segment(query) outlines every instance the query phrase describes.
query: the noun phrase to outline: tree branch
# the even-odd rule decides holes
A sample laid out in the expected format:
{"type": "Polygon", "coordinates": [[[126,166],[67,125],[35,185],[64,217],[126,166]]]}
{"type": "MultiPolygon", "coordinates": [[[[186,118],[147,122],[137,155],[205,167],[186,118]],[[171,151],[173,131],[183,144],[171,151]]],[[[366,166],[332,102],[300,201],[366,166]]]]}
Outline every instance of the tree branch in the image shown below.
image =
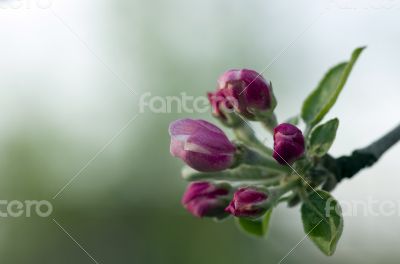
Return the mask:
{"type": "Polygon", "coordinates": [[[383,154],[400,140],[400,124],[383,136],[369,145],[363,148],[355,150],[350,156],[343,156],[336,159],[329,155],[325,156],[322,161],[324,166],[333,173],[336,177],[337,183],[346,178],[351,178],[355,175],[361,170],[371,166],[380,159],[383,154]]]}

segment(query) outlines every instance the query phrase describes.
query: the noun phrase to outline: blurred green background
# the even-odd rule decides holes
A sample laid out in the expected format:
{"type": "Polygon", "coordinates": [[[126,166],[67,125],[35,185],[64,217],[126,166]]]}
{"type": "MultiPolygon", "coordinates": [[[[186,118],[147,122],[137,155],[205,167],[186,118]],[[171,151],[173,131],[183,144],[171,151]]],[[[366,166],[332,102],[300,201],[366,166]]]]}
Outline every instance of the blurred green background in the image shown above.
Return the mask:
{"type": "MultiPolygon", "coordinates": [[[[185,92],[192,96],[201,96],[215,88],[217,78],[225,69],[246,67],[261,71],[267,67],[264,76],[273,82],[279,104],[277,110],[280,120],[298,113],[303,100],[329,67],[348,58],[354,48],[363,45],[368,46],[358,63],[338,102],[328,117],[338,116],[341,122],[336,142],[331,152],[335,155],[350,153],[352,149],[365,145],[398,123],[400,108],[400,54],[397,49],[400,44],[400,1],[325,1],[253,0],[249,1],[205,0],[200,1],[72,0],[2,0],[0,4],[0,73],[0,200],[50,200],[54,207],[54,213],[48,218],[33,217],[0,218],[0,262],[5,263],[201,263],[278,263],[284,258],[282,263],[398,263],[400,253],[397,248],[400,226],[399,215],[345,215],[345,229],[335,255],[329,258],[322,255],[304,235],[297,207],[290,210],[281,205],[273,214],[268,240],[257,240],[242,235],[230,220],[222,224],[205,219],[195,219],[181,207],[180,201],[185,185],[179,174],[182,163],[169,155],[168,124],[179,117],[196,117],[213,121],[209,113],[155,113],[147,109],[141,113],[139,107],[140,96],[147,92],[164,98],[185,92]],[[92,260],[52,219],[57,221],[93,258],[92,260]]],[[[366,201],[370,199],[399,201],[398,184],[400,145],[387,153],[375,167],[340,185],[333,194],[340,201],[366,201]]]]}

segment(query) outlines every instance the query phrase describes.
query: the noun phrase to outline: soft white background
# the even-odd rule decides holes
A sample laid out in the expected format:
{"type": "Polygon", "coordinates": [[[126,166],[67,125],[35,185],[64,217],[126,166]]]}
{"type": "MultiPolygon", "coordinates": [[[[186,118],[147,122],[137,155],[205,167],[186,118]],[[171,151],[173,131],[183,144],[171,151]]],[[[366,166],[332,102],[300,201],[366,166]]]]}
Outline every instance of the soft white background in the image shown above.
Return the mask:
{"type": "MultiPolygon", "coordinates": [[[[0,1],[0,138],[4,142],[17,133],[33,138],[48,126],[60,131],[68,144],[67,150],[58,149],[44,161],[62,166],[64,159],[73,159],[74,151],[79,152],[73,167],[64,168],[64,173],[43,176],[50,197],[137,112],[140,94],[149,91],[156,95],[172,95],[186,92],[197,96],[214,89],[216,77],[227,68],[246,67],[261,71],[286,47],[294,40],[292,44],[263,75],[273,82],[278,103],[278,117],[284,119],[298,112],[305,97],[312,90],[329,67],[348,58],[354,48],[364,45],[368,47],[361,56],[343,92],[328,117],[340,117],[340,126],[336,141],[331,151],[333,155],[349,154],[354,148],[364,146],[399,123],[400,111],[400,1],[210,1],[96,1],[54,0],[49,8],[38,8],[36,1],[31,0],[31,6],[12,7],[11,1],[0,1]]],[[[141,174],[131,175],[130,186],[123,190],[134,204],[147,198],[148,193],[141,188],[157,182],[170,188],[160,190],[158,196],[149,198],[158,201],[175,196],[177,190],[183,191],[183,182],[178,178],[180,162],[169,157],[167,149],[168,145],[167,124],[174,119],[192,114],[161,114],[145,113],[140,115],[102,155],[100,163],[117,162],[127,143],[152,146],[159,156],[158,171],[170,171],[161,177],[152,173],[155,168],[141,168],[141,174]],[[129,196],[130,191],[137,191],[134,197],[129,196]]],[[[344,232],[335,257],[344,261],[348,256],[362,261],[367,253],[370,258],[363,263],[375,263],[385,255],[398,256],[398,234],[400,230],[400,207],[393,216],[346,216],[344,232]]],[[[398,188],[400,181],[400,144],[386,153],[376,166],[362,172],[352,180],[342,182],[334,192],[336,199],[347,201],[367,201],[369,197],[382,201],[389,200],[400,204],[398,188]]],[[[73,196],[83,197],[88,189],[93,197],[107,191],[110,185],[116,185],[125,176],[116,174],[111,177],[101,176],[95,179],[83,174],[64,196],[74,202],[73,196]]],[[[273,224],[279,224],[290,233],[288,251],[304,236],[297,210],[289,210],[282,207],[275,214],[273,224]]],[[[306,239],[287,259],[295,262],[296,254],[308,248],[315,256],[320,255],[306,239]]],[[[137,153],[130,162],[135,167],[141,167],[142,161],[149,158],[137,153]]],[[[2,174],[5,184],[13,180],[2,174]]],[[[207,114],[198,114],[202,118],[210,118],[207,114]]]]}

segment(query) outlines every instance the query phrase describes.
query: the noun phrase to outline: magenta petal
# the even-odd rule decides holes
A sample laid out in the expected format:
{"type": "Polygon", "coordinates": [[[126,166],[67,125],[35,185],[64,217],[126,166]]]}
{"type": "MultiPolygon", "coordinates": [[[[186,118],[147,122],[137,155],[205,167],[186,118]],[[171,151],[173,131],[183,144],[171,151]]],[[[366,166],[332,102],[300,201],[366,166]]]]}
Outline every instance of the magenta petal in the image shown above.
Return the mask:
{"type": "Polygon", "coordinates": [[[207,93],[208,98],[212,108],[212,113],[214,116],[222,121],[226,121],[228,119],[227,118],[224,112],[225,111],[227,110],[232,111],[237,104],[236,100],[232,97],[227,97],[222,90],[217,90],[216,92],[212,93],[207,93]]]}
{"type": "Polygon", "coordinates": [[[278,143],[274,149],[273,158],[283,165],[290,164],[292,164],[299,157],[303,154],[304,150],[302,146],[299,146],[299,145],[292,142],[281,142],[283,143],[278,143]]]}
{"type": "Polygon", "coordinates": [[[235,215],[235,203],[233,199],[225,209],[225,211],[233,215],[235,215]]]}
{"type": "Polygon", "coordinates": [[[184,204],[187,203],[195,198],[199,196],[205,195],[211,192],[215,191],[216,188],[211,184],[208,182],[196,182],[192,183],[188,186],[184,195],[182,199],[182,203],[184,204]]]}
{"type": "Polygon", "coordinates": [[[210,123],[203,120],[181,119],[172,123],[169,130],[171,137],[170,151],[173,156],[181,158],[186,164],[195,169],[201,171],[216,171],[223,170],[230,167],[233,162],[234,155],[236,148],[229,140],[221,129],[210,123]]]}
{"type": "Polygon", "coordinates": [[[206,198],[207,197],[204,198],[196,199],[188,203],[186,209],[190,212],[195,216],[199,217],[210,216],[216,216],[222,212],[224,212],[224,204],[220,201],[216,199],[206,198]]]}
{"type": "Polygon", "coordinates": [[[238,200],[237,201],[242,204],[257,203],[262,201],[266,199],[267,197],[267,195],[265,193],[255,190],[248,188],[243,188],[239,190],[234,194],[238,197],[238,200]]]}
{"type": "Polygon", "coordinates": [[[255,71],[247,69],[235,69],[225,72],[218,80],[218,89],[223,92],[223,96],[234,98],[236,103],[235,108],[239,113],[249,118],[253,118],[254,116],[252,112],[253,110],[264,111],[270,110],[272,103],[272,89],[269,82],[264,79],[261,74],[260,74],[255,71]]]}
{"type": "Polygon", "coordinates": [[[169,129],[170,136],[175,136],[190,135],[196,131],[202,126],[197,120],[189,119],[180,119],[175,121],[170,124],[169,129]]]}
{"type": "Polygon", "coordinates": [[[268,197],[266,193],[257,190],[252,188],[241,188],[235,192],[234,196],[232,200],[229,205],[224,210],[235,216],[242,217],[242,216],[247,217],[257,217],[266,210],[259,205],[265,201],[268,197]]]}
{"type": "Polygon", "coordinates": [[[258,73],[252,70],[244,69],[242,71],[242,78],[245,83],[247,88],[245,90],[247,105],[248,108],[252,108],[262,110],[269,108],[271,104],[271,89],[268,82],[258,73]]]}
{"type": "Polygon", "coordinates": [[[220,216],[224,214],[224,209],[227,204],[227,200],[223,197],[229,194],[229,189],[220,187],[216,185],[206,182],[196,182],[191,184],[187,187],[186,191],[182,199],[182,203],[186,209],[194,215],[198,217],[202,217],[207,216],[213,217],[220,216]]]}
{"type": "Polygon", "coordinates": [[[170,152],[174,157],[178,157],[180,158],[185,154],[184,150],[184,146],[185,142],[181,140],[175,139],[177,138],[172,137],[171,140],[170,148],[170,152]]]}
{"type": "MultiPolygon", "coordinates": [[[[224,134],[219,134],[208,131],[207,133],[201,132],[200,131],[195,133],[187,139],[186,144],[188,146],[199,146],[199,152],[204,153],[217,154],[221,154],[232,155],[235,151],[235,147],[228,139],[224,134]]],[[[195,149],[187,147],[187,150],[195,151],[195,149]]]]}
{"type": "Polygon", "coordinates": [[[183,157],[181,157],[185,162],[188,165],[194,169],[200,171],[207,172],[220,171],[226,169],[232,165],[233,161],[233,155],[209,155],[196,152],[192,152],[188,151],[190,152],[185,152],[183,157]]]}
{"type": "Polygon", "coordinates": [[[284,123],[274,128],[274,151],[273,156],[279,163],[283,165],[290,164],[294,162],[304,154],[305,146],[304,138],[300,129],[293,125],[284,123]]]}

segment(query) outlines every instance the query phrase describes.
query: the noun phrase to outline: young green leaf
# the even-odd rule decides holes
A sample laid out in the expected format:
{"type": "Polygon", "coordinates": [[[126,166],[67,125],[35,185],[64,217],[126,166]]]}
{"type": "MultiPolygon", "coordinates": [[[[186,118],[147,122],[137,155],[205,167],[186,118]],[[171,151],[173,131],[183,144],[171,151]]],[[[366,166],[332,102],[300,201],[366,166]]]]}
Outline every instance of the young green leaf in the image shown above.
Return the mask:
{"type": "Polygon", "coordinates": [[[329,256],[333,255],[335,251],[337,243],[343,231],[343,219],[341,213],[341,209],[337,201],[328,193],[319,189],[318,191],[311,193],[307,200],[303,204],[301,210],[304,231],[323,253],[329,256]]]}
{"type": "Polygon", "coordinates": [[[311,156],[321,157],[325,155],[329,150],[336,136],[336,132],[339,124],[339,119],[335,118],[317,127],[312,131],[309,142],[309,152],[311,156]]]}
{"type": "Polygon", "coordinates": [[[355,49],[351,57],[350,61],[338,64],[338,65],[330,69],[319,84],[317,88],[310,94],[303,104],[301,116],[307,125],[311,128],[320,122],[326,114],[335,103],[347,80],[350,74],[353,67],[359,56],[365,47],[362,47],[355,49]]]}
{"type": "Polygon", "coordinates": [[[250,235],[258,237],[262,237],[266,236],[268,231],[270,219],[272,213],[272,209],[271,209],[266,212],[266,213],[261,219],[253,220],[248,219],[244,218],[236,218],[236,221],[240,229],[244,232],[250,235]]]}

